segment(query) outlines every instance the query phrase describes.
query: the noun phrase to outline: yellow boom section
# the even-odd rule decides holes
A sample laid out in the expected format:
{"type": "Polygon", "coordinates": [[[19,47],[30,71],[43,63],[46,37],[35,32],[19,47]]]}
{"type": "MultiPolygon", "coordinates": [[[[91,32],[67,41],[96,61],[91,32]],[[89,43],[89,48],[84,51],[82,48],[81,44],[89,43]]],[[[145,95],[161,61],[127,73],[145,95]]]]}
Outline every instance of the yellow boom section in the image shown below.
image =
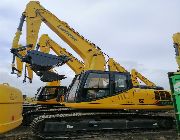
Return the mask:
{"type": "Polygon", "coordinates": [[[138,78],[143,82],[149,87],[156,87],[156,85],[141,74],[134,69],[132,69],[131,72],[131,77],[133,85],[134,86],[139,86],[138,78]]]}
{"type": "Polygon", "coordinates": [[[178,65],[178,66],[180,70],[180,33],[177,33],[173,35],[174,47],[175,47],[176,57],[176,61],[178,65]]]}
{"type": "MultiPolygon", "coordinates": [[[[48,53],[49,53],[51,49],[52,50],[58,55],[65,55],[69,57],[70,59],[66,64],[76,73],[74,74],[79,74],[84,70],[84,66],[83,62],[81,62],[71,54],[72,53],[67,52],[65,48],[63,48],[50,38],[47,34],[43,34],[39,39],[38,45],[40,49],[41,52],[48,53]]],[[[49,82],[45,85],[50,86],[60,86],[60,81],[55,81],[51,82],[49,82]]]]}
{"type": "Polygon", "coordinates": [[[86,69],[99,70],[104,70],[105,68],[105,59],[103,53],[94,45],[96,44],[91,43],[88,41],[65,22],[61,20],[60,20],[54,15],[43,7],[41,6],[39,2],[34,1],[30,1],[27,5],[24,15],[25,15],[27,24],[27,44],[33,44],[33,47],[37,39],[38,32],[39,32],[40,25],[42,21],[52,30],[62,39],[76,52],[81,56],[84,61],[85,65],[85,71],[86,69]]]}
{"type": "Polygon", "coordinates": [[[71,54],[72,53],[67,52],[65,48],[63,48],[50,38],[47,34],[43,34],[40,38],[38,44],[39,48],[40,46],[40,51],[42,52],[49,53],[50,49],[51,49],[58,55],[65,55],[69,57],[71,59],[66,63],[75,73],[76,74],[80,74],[84,69],[84,63],[80,61],[71,54]]]}

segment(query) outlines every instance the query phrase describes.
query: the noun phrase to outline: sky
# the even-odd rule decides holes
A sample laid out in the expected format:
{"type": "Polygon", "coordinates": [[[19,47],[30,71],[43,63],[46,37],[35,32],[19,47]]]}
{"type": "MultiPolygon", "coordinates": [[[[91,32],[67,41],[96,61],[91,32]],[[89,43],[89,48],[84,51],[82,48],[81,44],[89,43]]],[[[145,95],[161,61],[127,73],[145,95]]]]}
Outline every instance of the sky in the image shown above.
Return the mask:
{"type": "MultiPolygon", "coordinates": [[[[179,9],[180,1],[178,0],[135,0],[137,1],[129,0],[115,0],[111,1],[107,0],[53,0],[40,0],[41,5],[58,17],[59,19],[67,22],[72,27],[87,39],[94,43],[102,49],[102,51],[112,57],[129,71],[134,68],[154,83],[169,90],[169,86],[167,72],[177,71],[177,65],[175,59],[175,52],[173,46],[172,35],[177,32],[180,32],[180,7],[179,9]]],[[[25,10],[26,4],[30,1],[26,0],[21,1],[13,0],[2,0],[0,4],[0,79],[0,83],[9,83],[10,85],[20,89],[25,95],[34,96],[38,87],[45,85],[45,83],[41,82],[35,74],[32,85],[29,82],[23,83],[23,77],[19,78],[15,75],[11,75],[11,67],[12,55],[9,50],[12,46],[12,41],[19,23],[22,12],[25,10]]],[[[39,36],[42,34],[47,34],[55,41],[70,52],[79,59],[81,59],[69,46],[44,24],[42,24],[39,36]]],[[[59,74],[63,74],[68,77],[62,81],[62,85],[68,86],[75,74],[67,65],[56,69],[59,74]]],[[[22,37],[20,41],[21,44],[25,45],[25,37],[26,29],[24,25],[22,37]]]]}

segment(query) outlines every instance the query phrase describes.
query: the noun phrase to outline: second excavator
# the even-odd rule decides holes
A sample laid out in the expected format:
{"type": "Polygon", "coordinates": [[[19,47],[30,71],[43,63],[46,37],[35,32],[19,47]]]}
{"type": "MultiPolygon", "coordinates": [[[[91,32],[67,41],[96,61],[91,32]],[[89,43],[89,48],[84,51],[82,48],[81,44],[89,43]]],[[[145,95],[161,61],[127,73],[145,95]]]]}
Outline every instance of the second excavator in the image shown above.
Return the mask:
{"type": "MultiPolygon", "coordinates": [[[[66,62],[67,65],[72,69],[75,74],[80,74],[84,69],[84,63],[80,61],[71,54],[72,53],[67,52],[65,48],[63,48],[50,38],[47,34],[43,34],[40,38],[38,43],[37,46],[38,48],[36,49],[40,49],[40,51],[45,53],[49,53],[51,49],[56,54],[59,56],[62,55],[67,55],[65,56],[69,57],[69,61],[66,62]]],[[[45,87],[41,87],[38,92],[37,97],[37,103],[40,104],[56,104],[54,105],[60,104],[56,101],[64,100],[63,98],[59,99],[58,92],[61,92],[61,90],[65,90],[67,89],[63,86],[60,86],[60,81],[54,81],[52,82],[48,82],[45,87]],[[55,92],[56,90],[56,94],[55,92]],[[50,97],[51,95],[51,99],[50,97]],[[49,93],[51,94],[48,94],[49,93]]]]}

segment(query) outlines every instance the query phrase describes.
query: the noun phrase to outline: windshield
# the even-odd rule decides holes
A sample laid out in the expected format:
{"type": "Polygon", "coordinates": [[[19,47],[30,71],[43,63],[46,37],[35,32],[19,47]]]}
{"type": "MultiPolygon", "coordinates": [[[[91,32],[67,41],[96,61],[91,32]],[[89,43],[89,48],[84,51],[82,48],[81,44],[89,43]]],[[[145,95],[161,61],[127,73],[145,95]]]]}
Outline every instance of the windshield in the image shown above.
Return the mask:
{"type": "Polygon", "coordinates": [[[80,75],[79,75],[76,77],[75,78],[70,86],[67,94],[69,96],[67,98],[68,102],[74,102],[75,101],[76,93],[77,90],[79,86],[80,80],[80,75]]]}
{"type": "Polygon", "coordinates": [[[86,100],[90,101],[96,99],[105,97],[109,95],[109,74],[107,73],[90,73],[87,78],[84,86],[84,93],[86,96],[86,100]]]}
{"type": "Polygon", "coordinates": [[[88,76],[88,77],[85,84],[84,88],[108,88],[109,86],[109,74],[104,74],[94,73],[90,73],[88,76]]]}

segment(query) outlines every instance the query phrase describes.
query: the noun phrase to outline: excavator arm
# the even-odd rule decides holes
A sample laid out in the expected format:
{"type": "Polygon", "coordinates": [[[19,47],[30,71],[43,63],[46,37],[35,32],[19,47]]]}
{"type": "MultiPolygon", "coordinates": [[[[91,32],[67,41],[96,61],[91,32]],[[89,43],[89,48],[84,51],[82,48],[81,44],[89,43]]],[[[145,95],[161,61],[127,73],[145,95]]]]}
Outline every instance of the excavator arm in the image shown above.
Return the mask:
{"type": "MultiPolygon", "coordinates": [[[[69,61],[65,63],[76,73],[74,74],[79,74],[84,70],[84,66],[83,62],[80,61],[71,54],[72,53],[67,52],[65,48],[63,48],[50,38],[47,34],[43,34],[39,39],[39,41],[37,45],[39,48],[41,52],[48,53],[51,51],[49,50],[53,50],[58,56],[62,55],[66,55],[69,59],[69,61]]],[[[49,82],[45,85],[48,86],[60,86],[60,81],[55,81],[51,82],[49,82]]],[[[51,71],[53,71],[52,69],[51,71]]]]}
{"type": "MultiPolygon", "coordinates": [[[[94,44],[90,42],[82,36],[72,28],[65,22],[61,20],[60,20],[54,15],[43,7],[41,6],[39,2],[34,1],[30,1],[27,5],[25,10],[22,15],[19,25],[19,27],[17,31],[15,36],[16,44],[19,44],[19,40],[23,24],[26,19],[26,45],[31,45],[31,49],[34,49],[35,45],[36,45],[39,31],[42,21],[64,41],[77,53],[81,56],[84,62],[85,66],[84,70],[105,70],[105,60],[104,56],[99,47],[98,47],[94,44]],[[21,30],[19,30],[20,27],[21,30]]],[[[30,67],[28,66],[27,68],[29,76],[33,77],[32,76],[32,72],[30,67]]],[[[21,72],[22,70],[21,62],[20,65],[16,68],[21,72]]]]}
{"type": "MultiPolygon", "coordinates": [[[[18,25],[17,32],[16,31],[15,36],[12,43],[12,49],[17,49],[22,47],[21,43],[20,45],[19,43],[20,37],[22,33],[22,26],[24,22],[24,18],[26,17],[22,16],[20,20],[19,27],[18,25]]],[[[12,67],[12,74],[17,74],[17,75],[19,78],[22,74],[23,67],[23,63],[20,58],[13,56],[12,67]],[[15,72],[16,70],[17,72],[17,73],[15,72]],[[16,65],[15,63],[16,60],[16,65]]],[[[31,69],[29,72],[28,70],[28,72],[29,77],[30,83],[33,77],[33,73],[31,69]]],[[[25,56],[27,52],[25,51],[27,50],[22,50],[24,51],[19,52],[20,55],[25,56]]],[[[28,64],[25,65],[28,66],[28,64]]]]}
{"type": "Polygon", "coordinates": [[[145,86],[152,87],[156,87],[156,85],[145,77],[140,73],[138,72],[134,69],[132,69],[131,72],[131,77],[133,85],[133,86],[138,87],[139,85],[138,78],[143,82],[147,85],[145,86]]]}
{"type": "Polygon", "coordinates": [[[58,56],[61,55],[66,55],[69,59],[70,60],[66,63],[75,73],[76,74],[80,74],[84,69],[84,63],[80,61],[71,54],[72,53],[67,52],[65,48],[63,48],[50,38],[47,34],[43,34],[40,38],[38,44],[39,47],[41,52],[49,53],[50,49],[54,51],[58,56]]]}

